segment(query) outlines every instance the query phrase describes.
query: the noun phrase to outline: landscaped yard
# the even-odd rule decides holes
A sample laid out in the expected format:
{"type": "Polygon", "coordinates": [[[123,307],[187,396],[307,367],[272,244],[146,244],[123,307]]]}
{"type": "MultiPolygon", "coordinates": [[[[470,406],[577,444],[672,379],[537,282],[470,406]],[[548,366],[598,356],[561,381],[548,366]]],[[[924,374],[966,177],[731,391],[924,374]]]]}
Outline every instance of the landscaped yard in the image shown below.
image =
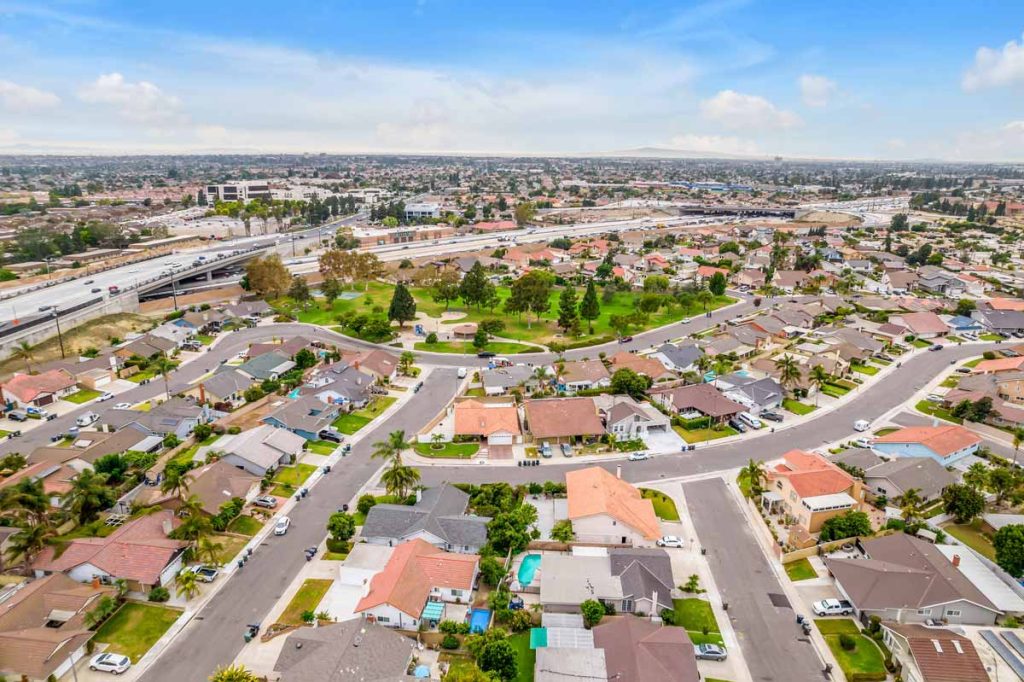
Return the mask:
{"type": "Polygon", "coordinates": [[[992,333],[982,333],[979,337],[980,340],[987,341],[999,341],[1003,339],[1000,335],[992,333]]]}
{"type": "Polygon", "coordinates": [[[464,459],[469,458],[476,454],[479,449],[479,445],[475,443],[442,443],[438,444],[428,443],[415,443],[413,446],[414,451],[418,454],[425,457],[442,458],[453,458],[464,459]]]}
{"type": "Polygon", "coordinates": [[[688,635],[694,644],[707,643],[724,644],[719,629],[717,622],[709,602],[698,598],[673,599],[676,625],[683,627],[687,630],[688,635]]]}
{"type": "Polygon", "coordinates": [[[516,682],[534,682],[535,651],[530,648],[529,643],[529,631],[520,633],[511,636],[507,639],[515,651],[517,666],[517,675],[516,682]]]}
{"type": "Polygon", "coordinates": [[[74,393],[64,397],[63,399],[69,402],[77,404],[83,404],[99,397],[102,393],[98,391],[90,389],[81,389],[74,393]]]}
{"type": "Polygon", "coordinates": [[[471,342],[455,341],[440,341],[431,345],[425,342],[417,342],[414,346],[415,350],[427,352],[462,354],[474,355],[483,350],[503,355],[544,352],[544,348],[511,342],[492,341],[488,343],[484,349],[477,349],[471,342]]]}
{"type": "Polygon", "coordinates": [[[860,634],[854,621],[847,619],[826,620],[822,619],[815,621],[847,679],[872,680],[886,680],[886,673],[883,654],[877,645],[868,637],[860,634]],[[855,641],[855,647],[849,652],[841,646],[839,637],[844,634],[849,635],[855,641]]]}
{"type": "Polygon", "coordinates": [[[271,490],[271,494],[283,497],[288,497],[296,491],[316,469],[316,466],[302,463],[291,466],[280,468],[274,475],[272,480],[275,484],[274,488],[271,490]]]}
{"type": "Polygon", "coordinates": [[[915,339],[912,343],[912,345],[918,348],[926,348],[932,345],[930,342],[923,339],[915,339]]]}
{"type": "Polygon", "coordinates": [[[878,437],[884,436],[895,432],[900,429],[897,427],[884,427],[874,432],[874,435],[878,437]]]}
{"type": "Polygon", "coordinates": [[[739,433],[727,425],[719,429],[711,428],[687,430],[677,425],[673,425],[673,429],[688,443],[697,443],[722,438],[729,436],[735,435],[739,433]]]}
{"type": "Polygon", "coordinates": [[[783,408],[792,413],[800,416],[808,414],[812,412],[816,409],[814,406],[789,398],[784,399],[782,404],[783,408]]]}
{"type": "Polygon", "coordinates": [[[97,630],[95,641],[109,644],[108,650],[128,656],[135,664],[171,626],[181,616],[181,611],[161,606],[130,602],[125,604],[97,630]]]}
{"type": "Polygon", "coordinates": [[[334,428],[347,435],[352,435],[382,413],[398,399],[390,396],[385,396],[378,398],[365,408],[349,413],[340,416],[333,424],[334,428]]]}
{"type": "Polygon", "coordinates": [[[916,404],[916,408],[919,412],[961,425],[963,420],[952,415],[950,411],[944,408],[939,404],[926,400],[922,400],[916,404]]]}
{"type": "Polygon", "coordinates": [[[654,508],[655,513],[659,519],[669,521],[679,521],[679,515],[674,501],[667,495],[659,491],[648,489],[641,489],[642,497],[651,500],[654,508]]]}
{"type": "Polygon", "coordinates": [[[879,368],[869,365],[851,365],[850,369],[854,372],[867,375],[872,376],[878,373],[879,368]]]}
{"type": "Polygon", "coordinates": [[[332,454],[339,445],[336,443],[329,441],[324,441],[311,441],[307,443],[307,451],[320,455],[326,456],[332,454]]]}
{"type": "Polygon", "coordinates": [[[252,537],[262,528],[263,524],[254,517],[247,515],[241,515],[236,518],[228,525],[227,530],[229,532],[235,533],[252,537]]]}
{"type": "Polygon", "coordinates": [[[816,578],[817,574],[806,557],[799,560],[785,564],[784,567],[789,578],[794,582],[816,578]]]}
{"type": "Polygon", "coordinates": [[[850,389],[837,383],[827,383],[818,390],[824,394],[834,398],[840,398],[849,393],[850,389]]]}
{"type": "Polygon", "coordinates": [[[281,624],[294,625],[302,625],[302,614],[307,611],[316,611],[321,601],[333,583],[333,579],[306,579],[279,617],[277,622],[281,624]]]}
{"type": "Polygon", "coordinates": [[[970,524],[949,524],[942,526],[942,530],[959,541],[991,560],[995,562],[995,549],[988,537],[981,530],[982,520],[976,519],[970,524]]]}

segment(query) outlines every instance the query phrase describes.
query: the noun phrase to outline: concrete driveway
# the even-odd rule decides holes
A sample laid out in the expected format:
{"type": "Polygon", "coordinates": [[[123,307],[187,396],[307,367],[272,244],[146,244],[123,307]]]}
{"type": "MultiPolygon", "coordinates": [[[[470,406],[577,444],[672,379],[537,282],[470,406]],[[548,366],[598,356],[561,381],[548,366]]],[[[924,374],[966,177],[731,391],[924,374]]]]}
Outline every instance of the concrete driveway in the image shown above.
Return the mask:
{"type": "Polygon", "coordinates": [[[331,586],[322,601],[319,608],[326,610],[335,621],[345,621],[358,617],[355,611],[356,606],[360,600],[366,593],[371,580],[383,566],[377,569],[360,568],[340,566],[338,577],[331,586]]]}
{"type": "Polygon", "coordinates": [[[650,431],[644,438],[647,448],[654,453],[679,453],[686,442],[670,428],[667,431],[661,432],[650,431]]]}

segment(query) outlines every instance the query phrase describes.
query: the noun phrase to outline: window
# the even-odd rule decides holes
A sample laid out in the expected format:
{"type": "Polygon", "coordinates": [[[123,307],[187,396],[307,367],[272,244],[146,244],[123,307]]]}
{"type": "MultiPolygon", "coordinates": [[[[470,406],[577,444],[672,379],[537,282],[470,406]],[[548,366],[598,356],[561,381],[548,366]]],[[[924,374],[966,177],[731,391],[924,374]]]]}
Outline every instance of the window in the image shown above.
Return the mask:
{"type": "Polygon", "coordinates": [[[451,591],[452,596],[459,597],[461,597],[463,593],[463,590],[459,589],[454,589],[454,587],[451,591]]]}
{"type": "Polygon", "coordinates": [[[921,609],[917,610],[917,615],[926,616],[931,616],[932,611],[933,610],[929,608],[927,609],[921,609]]]}
{"type": "Polygon", "coordinates": [[[634,604],[633,600],[629,599],[623,599],[621,611],[625,612],[630,613],[634,611],[634,604]]]}
{"type": "Polygon", "coordinates": [[[390,621],[389,617],[383,616],[378,616],[376,620],[381,623],[386,623],[390,622],[390,621]]]}
{"type": "Polygon", "coordinates": [[[958,618],[962,616],[962,611],[958,609],[947,609],[945,612],[946,617],[954,617],[958,618]]]}

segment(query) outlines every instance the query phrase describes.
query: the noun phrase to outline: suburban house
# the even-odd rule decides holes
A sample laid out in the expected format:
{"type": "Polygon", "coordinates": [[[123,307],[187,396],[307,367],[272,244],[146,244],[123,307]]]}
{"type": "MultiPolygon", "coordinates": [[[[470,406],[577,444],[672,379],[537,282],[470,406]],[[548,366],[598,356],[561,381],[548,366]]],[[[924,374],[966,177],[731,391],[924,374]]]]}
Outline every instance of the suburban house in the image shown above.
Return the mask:
{"type": "Polygon", "coordinates": [[[674,379],[675,375],[658,360],[650,356],[644,356],[623,351],[614,355],[610,359],[612,373],[621,369],[629,369],[640,375],[650,378],[652,382],[668,379],[674,379]]]}
{"type": "Polygon", "coordinates": [[[598,359],[573,361],[565,363],[563,368],[557,379],[558,390],[569,393],[574,393],[580,390],[584,390],[607,387],[611,385],[611,376],[602,361],[598,359]]]}
{"type": "Polygon", "coordinates": [[[959,425],[909,427],[875,438],[872,444],[872,448],[883,455],[891,457],[930,457],[943,466],[947,466],[963,458],[976,452],[982,440],[978,435],[959,425]]]}
{"type": "Polygon", "coordinates": [[[187,327],[199,333],[219,332],[223,323],[229,318],[226,314],[217,310],[207,309],[209,310],[191,311],[187,312],[180,318],[174,322],[178,325],[187,327]]]}
{"type": "Polygon", "coordinates": [[[162,338],[173,344],[175,348],[180,348],[186,344],[195,333],[195,330],[189,327],[179,325],[174,322],[164,322],[151,330],[148,336],[162,338]]]}
{"type": "Polygon", "coordinates": [[[398,371],[399,357],[390,352],[378,349],[354,353],[342,353],[342,359],[357,369],[368,373],[382,381],[387,382],[396,378],[398,371]]]}
{"type": "Polygon", "coordinates": [[[135,357],[152,358],[168,353],[176,348],[176,343],[167,339],[149,333],[120,346],[113,351],[113,355],[123,362],[135,357]]]}
{"type": "Polygon", "coordinates": [[[453,408],[454,416],[454,436],[478,438],[489,445],[509,445],[522,442],[522,431],[520,427],[518,409],[514,403],[489,403],[472,399],[457,402],[453,408]]]}
{"type": "Polygon", "coordinates": [[[290,356],[279,350],[274,350],[269,352],[261,354],[246,361],[237,367],[238,371],[248,376],[255,381],[276,380],[282,375],[297,366],[290,356]]]}
{"type": "Polygon", "coordinates": [[[901,623],[923,623],[929,620],[945,621],[954,624],[977,625],[993,625],[1001,611],[946,558],[936,545],[904,533],[896,533],[887,536],[866,540],[861,543],[866,556],[858,558],[825,558],[824,562],[841,594],[849,600],[859,614],[878,615],[883,621],[901,623]]]}
{"type": "Polygon", "coordinates": [[[40,407],[48,405],[77,391],[77,384],[75,378],[71,373],[61,369],[54,369],[36,375],[22,374],[14,374],[0,389],[0,395],[4,401],[19,408],[25,408],[31,406],[40,407]]]}
{"type": "MultiPolygon", "coordinates": [[[[42,446],[33,450],[28,458],[30,464],[43,463],[66,466],[78,472],[91,468],[94,462],[101,457],[112,454],[120,454],[129,450],[144,452],[153,452],[162,446],[162,436],[151,435],[135,429],[124,429],[113,433],[107,433],[96,431],[83,431],[73,440],[69,447],[51,446],[42,446]]],[[[53,472],[45,477],[60,476],[59,472],[53,472]]]]}
{"type": "Polygon", "coordinates": [[[285,429],[277,428],[269,424],[264,424],[235,435],[223,437],[218,444],[223,453],[221,461],[260,477],[294,461],[301,453],[307,441],[302,436],[285,429]]]}
{"type": "Polygon", "coordinates": [[[448,553],[421,539],[414,539],[396,546],[384,568],[371,579],[368,590],[355,607],[355,613],[360,614],[368,621],[389,627],[416,631],[421,621],[443,621],[444,602],[471,602],[473,589],[477,575],[479,559],[478,555],[448,553]]]}
{"type": "Polygon", "coordinates": [[[197,404],[190,399],[175,397],[158,405],[147,412],[128,410],[111,410],[104,415],[104,419],[108,425],[118,429],[135,429],[147,435],[166,436],[172,434],[183,441],[197,425],[209,423],[215,419],[218,413],[207,406],[197,404]]]}
{"type": "Polygon", "coordinates": [[[594,645],[604,651],[607,679],[619,682],[697,682],[701,679],[695,659],[694,649],[685,629],[677,627],[667,627],[649,620],[627,616],[618,616],[604,618],[601,624],[593,629],[594,645]]]}
{"type": "Polygon", "coordinates": [[[650,357],[658,360],[668,369],[680,373],[698,371],[697,362],[704,354],[703,350],[695,345],[685,345],[679,346],[667,343],[659,347],[650,357]]]}
{"type": "Polygon", "coordinates": [[[369,543],[393,546],[416,539],[425,541],[437,548],[456,553],[476,554],[487,541],[487,523],[492,519],[466,513],[470,495],[447,483],[417,493],[417,500],[414,505],[396,504],[380,504],[373,506],[367,514],[360,538],[369,543]]]}
{"type": "Polygon", "coordinates": [[[650,391],[651,397],[668,409],[684,419],[708,417],[715,423],[722,423],[747,410],[745,406],[726,397],[711,384],[703,383],[662,389],[656,388],[650,391]]]}
{"type": "Polygon", "coordinates": [[[80,472],[63,462],[43,461],[37,461],[0,480],[0,496],[7,489],[15,486],[24,481],[34,482],[42,481],[43,490],[49,500],[50,507],[60,508],[63,504],[62,496],[72,490],[72,481],[80,472]]]}
{"type": "Polygon", "coordinates": [[[746,375],[730,374],[719,378],[718,382],[725,397],[745,407],[748,412],[757,415],[764,411],[774,410],[780,407],[786,395],[786,391],[776,379],[769,377],[759,379],[746,375]]]}
{"type": "Polygon", "coordinates": [[[936,313],[927,311],[912,312],[891,316],[889,320],[890,322],[904,327],[917,337],[924,339],[929,339],[944,336],[950,332],[949,328],[936,313]]]}
{"type": "MultiPolygon", "coordinates": [[[[575,680],[579,682],[602,682],[608,680],[604,650],[591,647],[553,646],[537,647],[534,668],[534,682],[564,682],[568,680],[575,680]]],[[[545,628],[550,634],[550,630],[545,628]]]]}
{"type": "MultiPolygon", "coordinates": [[[[219,459],[213,462],[191,470],[189,476],[188,497],[195,496],[200,502],[202,511],[211,516],[218,514],[222,504],[236,498],[250,502],[259,494],[261,477],[238,468],[224,459],[219,459]]],[[[157,488],[145,487],[135,501],[142,505],[159,505],[165,509],[177,510],[181,505],[181,496],[177,494],[163,493],[157,488]]]]}
{"type": "Polygon", "coordinates": [[[348,682],[352,680],[380,681],[405,679],[416,643],[395,631],[357,619],[309,628],[299,628],[288,635],[273,668],[281,676],[273,678],[283,682],[348,682]]]}
{"type": "Polygon", "coordinates": [[[262,317],[272,314],[274,310],[267,302],[261,299],[249,301],[241,301],[235,304],[228,305],[223,308],[225,315],[230,319],[251,319],[255,321],[262,317]]]}
{"type": "Polygon", "coordinates": [[[666,433],[671,430],[670,419],[648,403],[641,403],[628,396],[622,395],[604,395],[594,397],[601,415],[605,422],[606,431],[620,440],[643,439],[651,432],[666,433]]]}
{"type": "Polygon", "coordinates": [[[342,405],[350,409],[360,409],[368,403],[372,396],[372,389],[377,380],[373,376],[354,367],[343,361],[338,362],[319,368],[300,390],[300,395],[315,395],[321,402],[342,405]]]}
{"type": "Polygon", "coordinates": [[[987,669],[971,640],[948,629],[890,622],[882,622],[883,641],[902,666],[901,677],[905,682],[991,682],[987,669]]]}
{"type": "Polygon", "coordinates": [[[572,522],[577,539],[586,542],[631,545],[647,545],[661,536],[660,526],[651,500],[643,499],[638,489],[600,467],[590,467],[566,472],[568,506],[568,517],[572,522]]]}
{"type": "Polygon", "coordinates": [[[329,427],[337,418],[341,411],[341,405],[325,403],[314,396],[309,395],[301,396],[293,400],[287,400],[279,407],[262,419],[265,423],[281,429],[285,429],[303,437],[307,440],[318,440],[320,431],[329,427]]]}
{"type": "Polygon", "coordinates": [[[222,370],[217,372],[212,376],[201,381],[187,390],[184,394],[194,397],[201,403],[209,402],[214,405],[222,405],[232,409],[244,403],[244,392],[255,382],[250,376],[236,369],[222,366],[222,370]]]}
{"type": "Polygon", "coordinates": [[[127,522],[107,537],[88,537],[72,539],[58,557],[54,547],[47,547],[38,555],[32,566],[37,577],[62,572],[79,583],[88,583],[98,578],[103,583],[121,579],[126,581],[129,591],[146,593],[154,587],[171,583],[182,565],[182,553],[186,546],[185,542],[169,538],[168,534],[182,522],[171,511],[163,510],[127,522]]]}
{"type": "Polygon", "coordinates": [[[535,443],[548,442],[552,443],[571,442],[581,439],[590,440],[598,438],[605,433],[605,428],[599,417],[595,401],[588,397],[575,397],[573,398],[556,398],[529,400],[524,401],[524,412],[527,428],[531,434],[535,443]]]}
{"type": "Polygon", "coordinates": [[[939,499],[944,488],[957,482],[957,478],[934,459],[929,457],[899,457],[890,461],[881,463],[864,471],[864,482],[870,494],[877,496],[884,496],[890,500],[895,500],[911,489],[915,489],[922,500],[926,502],[939,499]]]}
{"type": "Polygon", "coordinates": [[[52,575],[16,585],[0,593],[0,673],[35,680],[63,677],[74,663],[86,654],[86,644],[94,634],[85,624],[86,614],[97,606],[102,597],[112,597],[117,593],[113,587],[84,585],[58,572],[52,575]]]}
{"type": "Polygon", "coordinates": [[[502,395],[520,387],[527,392],[534,390],[539,386],[540,380],[535,374],[533,368],[525,365],[513,365],[511,366],[480,370],[480,375],[485,395],[489,396],[502,395]]]}
{"type": "Polygon", "coordinates": [[[316,343],[302,336],[296,336],[283,339],[280,343],[272,342],[257,343],[250,345],[246,352],[246,357],[250,360],[272,352],[288,358],[293,358],[300,350],[314,348],[316,343]]]}
{"type": "Polygon", "coordinates": [[[826,520],[849,511],[858,511],[864,499],[863,484],[839,467],[818,454],[797,450],[791,450],[783,455],[783,462],[767,471],[767,489],[775,495],[765,495],[767,505],[781,504],[786,513],[796,519],[795,524],[808,533],[817,533],[826,520]]]}
{"type": "Polygon", "coordinates": [[[540,602],[546,612],[565,613],[577,613],[582,602],[588,599],[595,599],[614,608],[615,612],[642,615],[660,614],[663,609],[672,608],[674,587],[671,562],[666,552],[661,549],[621,549],[611,548],[602,554],[545,554],[543,558],[543,575],[540,581],[540,602]]]}

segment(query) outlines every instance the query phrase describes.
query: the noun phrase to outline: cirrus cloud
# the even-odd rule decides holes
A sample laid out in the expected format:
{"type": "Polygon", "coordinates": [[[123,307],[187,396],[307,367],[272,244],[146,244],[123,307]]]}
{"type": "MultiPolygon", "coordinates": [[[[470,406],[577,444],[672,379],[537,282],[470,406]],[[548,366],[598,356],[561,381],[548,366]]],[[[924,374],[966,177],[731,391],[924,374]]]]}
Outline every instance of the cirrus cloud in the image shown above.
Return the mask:
{"type": "Polygon", "coordinates": [[[712,97],[704,100],[700,103],[701,114],[706,120],[719,124],[728,129],[761,130],[774,130],[790,128],[800,125],[802,121],[795,113],[780,108],[764,97],[741,93],[731,90],[722,90],[712,97]]]}
{"type": "Polygon", "coordinates": [[[25,85],[21,85],[7,80],[0,80],[0,102],[6,110],[18,112],[33,111],[55,107],[60,104],[60,99],[56,94],[25,85]]]}
{"type": "Polygon", "coordinates": [[[1021,42],[1010,40],[999,50],[982,46],[976,51],[974,63],[963,76],[962,86],[965,91],[974,91],[990,88],[1024,84],[1024,35],[1021,42]]]}

